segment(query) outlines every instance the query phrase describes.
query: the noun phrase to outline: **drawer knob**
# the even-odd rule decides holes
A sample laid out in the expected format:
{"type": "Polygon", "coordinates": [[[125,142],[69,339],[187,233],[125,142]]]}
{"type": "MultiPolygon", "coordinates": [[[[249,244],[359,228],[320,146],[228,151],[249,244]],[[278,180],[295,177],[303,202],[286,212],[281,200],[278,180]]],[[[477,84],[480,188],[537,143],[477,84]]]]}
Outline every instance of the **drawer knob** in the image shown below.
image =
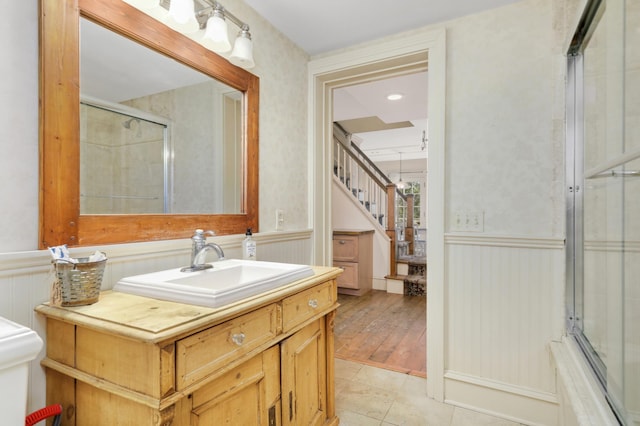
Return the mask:
{"type": "Polygon", "coordinates": [[[339,244],[343,245],[347,243],[346,242],[345,240],[339,240],[339,244]]]}
{"type": "Polygon", "coordinates": [[[318,307],[318,301],[315,299],[310,299],[308,303],[309,306],[314,309],[318,307]]]}
{"type": "Polygon", "coordinates": [[[246,337],[244,333],[240,333],[236,334],[233,334],[231,338],[234,343],[239,346],[240,346],[243,344],[245,337],[246,337]]]}

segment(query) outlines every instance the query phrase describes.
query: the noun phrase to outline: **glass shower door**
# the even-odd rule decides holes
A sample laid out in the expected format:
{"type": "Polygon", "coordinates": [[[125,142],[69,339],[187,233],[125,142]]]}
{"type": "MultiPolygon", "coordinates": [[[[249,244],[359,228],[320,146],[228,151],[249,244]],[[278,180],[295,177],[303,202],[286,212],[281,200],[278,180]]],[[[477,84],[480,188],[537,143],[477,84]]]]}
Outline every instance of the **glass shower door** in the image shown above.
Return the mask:
{"type": "Polygon", "coordinates": [[[574,138],[576,144],[574,213],[575,257],[569,268],[575,271],[572,299],[574,305],[569,307],[570,327],[602,385],[606,396],[624,425],[640,425],[640,94],[640,2],[620,0],[592,1],[586,9],[592,13],[588,23],[577,31],[576,43],[569,53],[570,79],[574,87],[574,103],[569,109],[569,139],[574,138]]]}

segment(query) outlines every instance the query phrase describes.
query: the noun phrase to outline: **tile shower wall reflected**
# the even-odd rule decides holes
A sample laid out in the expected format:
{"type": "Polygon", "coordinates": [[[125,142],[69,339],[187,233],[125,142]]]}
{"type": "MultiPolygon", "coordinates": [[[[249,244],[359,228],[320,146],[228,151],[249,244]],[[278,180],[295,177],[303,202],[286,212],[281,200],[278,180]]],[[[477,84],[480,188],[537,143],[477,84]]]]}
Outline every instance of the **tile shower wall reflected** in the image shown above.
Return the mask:
{"type": "Polygon", "coordinates": [[[87,97],[81,105],[81,214],[138,214],[171,213],[200,214],[237,213],[241,211],[241,187],[243,180],[242,93],[210,81],[120,102],[116,104],[87,97]]]}
{"type": "Polygon", "coordinates": [[[166,126],[139,118],[118,113],[83,103],[81,107],[81,170],[80,185],[82,214],[112,214],[161,213],[165,212],[165,188],[167,184],[165,176],[165,135],[166,126]]]}

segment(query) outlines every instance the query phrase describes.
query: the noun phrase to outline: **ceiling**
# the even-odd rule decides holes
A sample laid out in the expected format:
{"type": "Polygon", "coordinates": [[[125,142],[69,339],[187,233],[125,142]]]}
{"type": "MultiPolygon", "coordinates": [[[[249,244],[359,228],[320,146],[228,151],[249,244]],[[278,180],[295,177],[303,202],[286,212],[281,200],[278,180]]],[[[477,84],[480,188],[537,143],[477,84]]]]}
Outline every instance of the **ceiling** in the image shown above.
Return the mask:
{"type": "MultiPolygon", "coordinates": [[[[513,3],[520,0],[396,0],[392,2],[375,2],[375,8],[370,0],[335,0],[313,1],[289,0],[244,0],[276,28],[312,56],[398,33],[513,3]]],[[[404,170],[408,168],[416,172],[426,168],[427,150],[421,150],[423,130],[428,132],[426,103],[427,89],[427,72],[338,89],[334,93],[334,121],[367,119],[365,123],[352,122],[356,131],[352,132],[360,142],[360,148],[384,169],[397,169],[401,152],[404,170]],[[387,130],[377,130],[381,121],[388,124],[410,122],[413,126],[387,130]],[[391,93],[402,93],[406,96],[399,101],[390,102],[385,97],[391,93]]]]}
{"type": "Polygon", "coordinates": [[[321,1],[285,0],[243,0],[274,26],[309,54],[314,55],[416,28],[516,2],[517,0],[395,0],[391,2],[373,2],[369,0],[325,0],[321,1]]]}
{"type": "Polygon", "coordinates": [[[422,148],[422,136],[427,130],[427,71],[346,87],[334,90],[334,100],[333,117],[346,131],[355,135],[355,141],[364,152],[377,164],[386,161],[398,161],[401,153],[404,160],[426,158],[427,150],[422,148]],[[387,100],[388,94],[401,94],[402,98],[398,100],[387,100]],[[378,118],[377,122],[370,118],[378,118]],[[384,125],[390,128],[385,130],[384,125]]]}

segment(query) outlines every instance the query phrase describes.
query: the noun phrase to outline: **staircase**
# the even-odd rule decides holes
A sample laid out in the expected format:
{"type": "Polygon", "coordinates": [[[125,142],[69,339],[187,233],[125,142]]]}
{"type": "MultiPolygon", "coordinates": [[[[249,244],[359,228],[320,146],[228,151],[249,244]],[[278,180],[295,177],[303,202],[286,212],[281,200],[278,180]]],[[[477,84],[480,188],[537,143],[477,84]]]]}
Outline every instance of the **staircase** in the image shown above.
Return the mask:
{"type": "MultiPolygon", "coordinates": [[[[386,230],[389,217],[386,213],[389,206],[389,188],[395,189],[395,185],[391,181],[350,139],[350,135],[343,130],[338,124],[334,123],[334,169],[334,174],[340,181],[379,223],[386,230]]],[[[395,199],[391,197],[391,205],[395,199]]]]}
{"type": "Polygon", "coordinates": [[[389,239],[390,245],[389,274],[386,278],[388,292],[406,294],[405,279],[414,280],[419,280],[419,277],[408,278],[409,270],[407,256],[413,257],[415,244],[414,239],[413,216],[413,195],[405,196],[387,176],[351,141],[351,135],[334,122],[333,137],[334,142],[333,157],[333,170],[335,178],[375,220],[380,227],[380,232],[385,232],[389,239]],[[402,206],[407,217],[397,218],[396,205],[402,206]],[[403,227],[396,229],[396,223],[404,223],[403,227]]]}

